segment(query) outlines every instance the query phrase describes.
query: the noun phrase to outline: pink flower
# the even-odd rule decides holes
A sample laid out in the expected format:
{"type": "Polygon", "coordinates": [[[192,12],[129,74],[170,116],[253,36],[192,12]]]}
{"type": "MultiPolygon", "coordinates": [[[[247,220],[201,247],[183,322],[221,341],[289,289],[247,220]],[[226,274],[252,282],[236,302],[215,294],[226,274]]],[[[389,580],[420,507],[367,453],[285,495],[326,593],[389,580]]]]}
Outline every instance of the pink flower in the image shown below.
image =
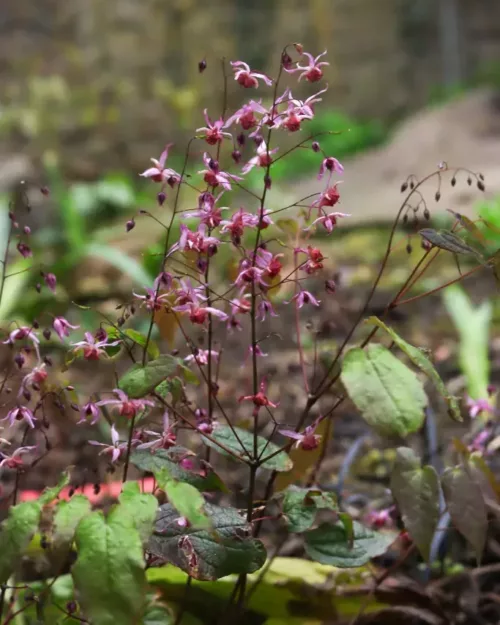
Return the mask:
{"type": "Polygon", "coordinates": [[[292,106],[296,113],[304,116],[310,119],[314,118],[314,106],[317,102],[321,102],[322,98],[317,97],[324,93],[329,89],[326,88],[309,97],[304,101],[293,98],[290,91],[290,100],[289,107],[292,106]]]}
{"type": "Polygon", "coordinates": [[[319,81],[323,76],[322,66],[329,65],[329,63],[324,61],[320,62],[319,61],[327,52],[325,51],[314,58],[310,53],[304,52],[303,56],[307,57],[309,63],[305,66],[298,65],[292,69],[283,68],[289,73],[293,73],[300,71],[299,81],[303,78],[312,83],[319,81]]]}
{"type": "Polygon", "coordinates": [[[305,229],[308,230],[315,226],[316,224],[321,223],[327,231],[329,233],[331,233],[337,224],[337,218],[350,217],[350,214],[348,214],[337,212],[332,213],[323,215],[314,220],[309,228],[305,229]]]}
{"type": "Polygon", "coordinates": [[[298,433],[294,431],[286,429],[282,429],[278,430],[281,434],[297,441],[294,446],[302,449],[305,451],[312,451],[318,447],[322,437],[319,435],[313,434],[318,424],[316,421],[315,423],[305,428],[303,433],[298,433]]]}
{"type": "Polygon", "coordinates": [[[307,254],[308,259],[302,268],[309,276],[324,268],[322,261],[325,259],[322,253],[318,248],[313,248],[312,246],[308,246],[306,250],[301,248],[294,250],[297,252],[301,252],[307,254]]]}
{"type": "Polygon", "coordinates": [[[218,359],[220,353],[212,350],[201,350],[197,349],[195,354],[191,354],[184,358],[185,363],[189,363],[195,361],[200,366],[209,364],[208,363],[209,356],[213,358],[218,359]]]}
{"type": "Polygon", "coordinates": [[[114,392],[118,399],[109,399],[96,402],[95,406],[111,406],[115,407],[120,415],[128,418],[132,418],[136,416],[138,412],[144,411],[147,407],[154,407],[154,401],[142,399],[132,399],[128,397],[126,393],[119,389],[114,389],[114,392]]]}
{"type": "Polygon", "coordinates": [[[110,461],[113,465],[119,460],[122,455],[126,453],[127,449],[127,442],[120,443],[119,439],[119,435],[114,425],[111,425],[111,434],[112,444],[110,445],[105,444],[98,441],[90,440],[89,444],[96,446],[101,446],[103,448],[99,455],[105,454],[111,457],[110,461]]]}
{"type": "Polygon", "coordinates": [[[202,325],[207,321],[209,315],[215,316],[224,321],[228,318],[227,314],[213,307],[203,307],[194,303],[186,303],[186,304],[175,306],[172,310],[179,312],[185,312],[189,313],[189,319],[193,324],[202,325]]]}
{"type": "Polygon", "coordinates": [[[253,415],[256,416],[261,407],[268,407],[275,408],[279,406],[279,401],[278,403],[274,403],[270,401],[265,393],[265,381],[263,380],[260,385],[259,390],[256,395],[249,395],[240,397],[238,401],[250,401],[254,403],[254,408],[253,415]]]}
{"type": "Polygon", "coordinates": [[[37,354],[38,359],[40,359],[39,344],[40,342],[36,334],[31,327],[23,326],[10,332],[9,336],[7,340],[3,341],[3,344],[11,345],[12,346],[16,341],[20,341],[26,339],[30,340],[37,354]]]}
{"type": "Polygon", "coordinates": [[[140,176],[150,178],[155,182],[162,183],[166,183],[173,187],[181,182],[181,176],[173,170],[169,168],[165,168],[165,165],[168,155],[169,148],[174,144],[168,144],[158,160],[153,158],[151,160],[154,166],[141,173],[140,176]]]}
{"type": "Polygon", "coordinates": [[[393,507],[375,511],[377,510],[373,510],[369,512],[366,518],[366,523],[375,529],[390,528],[394,526],[392,515],[393,507]]]}
{"type": "Polygon", "coordinates": [[[145,306],[147,310],[152,311],[156,311],[161,310],[164,305],[164,301],[169,297],[169,293],[158,294],[158,286],[151,288],[145,286],[145,295],[140,295],[134,292],[133,293],[134,297],[141,300],[141,306],[145,306]]]}
{"type": "Polygon", "coordinates": [[[245,211],[243,208],[241,208],[233,214],[229,220],[223,220],[220,222],[222,234],[229,232],[233,243],[239,246],[245,228],[252,228],[258,226],[259,220],[257,216],[245,211]]]}
{"type": "Polygon", "coordinates": [[[270,251],[259,248],[257,251],[255,259],[255,266],[256,266],[263,270],[263,271],[267,277],[272,278],[277,277],[281,271],[282,267],[281,261],[279,259],[285,255],[281,254],[273,255],[270,251]]]}
{"type": "Polygon", "coordinates": [[[272,162],[271,155],[280,149],[278,148],[268,151],[265,141],[261,141],[256,151],[256,156],[250,159],[247,164],[243,167],[242,171],[245,175],[247,173],[256,166],[263,167],[268,167],[272,162]]]}
{"type": "Polygon", "coordinates": [[[144,433],[154,437],[153,440],[143,443],[137,444],[137,449],[150,449],[152,452],[157,449],[168,449],[176,445],[177,437],[170,424],[168,410],[166,410],[163,415],[163,429],[161,433],[149,430],[144,430],[144,433]]]}
{"type": "Polygon", "coordinates": [[[487,446],[491,439],[491,430],[487,428],[484,429],[475,436],[470,445],[468,445],[468,451],[473,452],[477,451],[484,454],[488,454],[487,446]]]}
{"type": "Polygon", "coordinates": [[[36,390],[39,390],[41,384],[45,381],[48,376],[45,363],[41,363],[33,368],[31,372],[24,377],[21,383],[19,391],[18,396],[22,395],[25,390],[30,386],[36,390]]]}
{"type": "Polygon", "coordinates": [[[262,298],[258,305],[257,312],[258,319],[262,322],[265,321],[266,317],[269,313],[270,316],[276,317],[278,316],[273,307],[270,301],[262,298]]]}
{"type": "Polygon", "coordinates": [[[333,172],[344,173],[344,168],[338,160],[333,157],[327,157],[322,161],[318,175],[318,180],[322,179],[326,171],[330,172],[329,175],[329,181],[331,180],[331,176],[333,172]]]}
{"type": "Polygon", "coordinates": [[[255,351],[252,345],[249,346],[249,355],[251,355],[255,352],[256,356],[261,357],[267,357],[269,353],[264,353],[261,348],[259,344],[258,343],[255,347],[255,351]]]}
{"type": "Polygon", "coordinates": [[[255,72],[250,69],[249,65],[241,61],[230,62],[230,63],[234,71],[234,78],[239,84],[246,88],[257,88],[259,85],[258,79],[263,80],[268,86],[272,86],[273,82],[269,77],[264,74],[255,72]]]}
{"type": "Polygon", "coordinates": [[[18,469],[24,467],[24,461],[22,456],[36,449],[38,446],[24,446],[17,449],[9,456],[1,452],[0,451],[0,455],[2,458],[0,461],[0,467],[11,469],[18,469]]]}
{"type": "Polygon", "coordinates": [[[173,253],[175,251],[194,251],[200,253],[207,253],[211,256],[215,253],[220,242],[216,237],[210,236],[206,236],[206,224],[200,223],[196,232],[192,232],[185,224],[181,223],[180,228],[180,236],[179,241],[172,246],[169,253],[173,253]]]}
{"type": "Polygon", "coordinates": [[[0,419],[0,421],[8,420],[11,427],[18,421],[23,421],[31,428],[35,428],[35,421],[37,420],[32,411],[28,408],[24,406],[18,406],[9,411],[6,417],[0,419]]]}
{"type": "Polygon", "coordinates": [[[176,298],[175,305],[184,305],[190,303],[196,304],[200,302],[206,301],[205,290],[202,285],[194,287],[189,279],[183,277],[180,281],[180,286],[175,291],[176,298]]]}
{"type": "Polygon", "coordinates": [[[222,192],[215,198],[212,193],[207,191],[200,194],[198,198],[198,209],[184,213],[185,218],[199,218],[201,223],[204,224],[210,228],[214,228],[220,225],[222,221],[222,210],[228,210],[224,207],[217,207],[216,204],[224,192],[222,192]]]}
{"type": "Polygon", "coordinates": [[[59,316],[54,318],[53,325],[54,330],[62,341],[64,341],[64,337],[68,337],[70,333],[70,329],[77,329],[81,326],[76,325],[72,325],[63,317],[59,316]]]}
{"type": "Polygon", "coordinates": [[[212,159],[208,153],[204,153],[203,159],[207,169],[197,172],[200,174],[204,174],[204,181],[210,186],[216,188],[219,184],[226,190],[231,190],[231,180],[239,181],[243,178],[221,171],[220,171],[218,162],[212,159]]]}
{"type": "Polygon", "coordinates": [[[317,206],[320,210],[323,206],[332,207],[338,203],[340,199],[340,195],[337,188],[338,183],[331,186],[329,186],[325,191],[321,193],[319,198],[310,206],[313,207],[317,206]]]}
{"type": "Polygon", "coordinates": [[[204,140],[210,145],[215,145],[221,142],[225,137],[232,138],[231,134],[223,131],[228,125],[222,118],[215,122],[212,122],[208,115],[207,109],[204,110],[204,115],[207,126],[196,129],[196,132],[202,132],[204,140]]]}
{"type": "Polygon", "coordinates": [[[482,399],[474,400],[468,396],[466,402],[469,409],[469,414],[471,418],[474,418],[480,414],[484,412],[494,414],[496,408],[490,403],[489,399],[482,399]]]}
{"type": "Polygon", "coordinates": [[[83,355],[86,360],[98,360],[102,355],[107,356],[105,348],[111,347],[119,345],[122,341],[118,340],[112,342],[108,342],[107,335],[103,340],[98,340],[89,332],[85,332],[85,340],[70,344],[74,347],[73,351],[77,352],[83,349],[83,355]]]}
{"type": "Polygon", "coordinates": [[[99,420],[100,416],[100,412],[98,407],[96,403],[92,402],[88,402],[81,407],[80,413],[82,417],[78,422],[78,424],[83,423],[87,423],[89,416],[90,418],[90,425],[94,425],[99,420]]]}
{"type": "Polygon", "coordinates": [[[251,100],[248,104],[244,104],[243,107],[236,111],[227,121],[226,125],[230,126],[235,123],[239,123],[244,130],[250,130],[259,124],[255,116],[256,112],[262,115],[267,115],[267,110],[258,102],[251,100]]]}
{"type": "Polygon", "coordinates": [[[263,279],[264,270],[252,265],[249,261],[246,260],[241,262],[240,269],[241,269],[235,281],[235,285],[241,287],[247,287],[254,283],[259,285],[266,290],[269,288],[269,284],[263,279]]]}
{"type": "Polygon", "coordinates": [[[300,290],[297,294],[293,296],[291,300],[286,303],[290,303],[295,300],[299,309],[303,307],[304,304],[311,304],[318,307],[320,305],[320,301],[315,298],[309,291],[304,290],[300,290]]]}

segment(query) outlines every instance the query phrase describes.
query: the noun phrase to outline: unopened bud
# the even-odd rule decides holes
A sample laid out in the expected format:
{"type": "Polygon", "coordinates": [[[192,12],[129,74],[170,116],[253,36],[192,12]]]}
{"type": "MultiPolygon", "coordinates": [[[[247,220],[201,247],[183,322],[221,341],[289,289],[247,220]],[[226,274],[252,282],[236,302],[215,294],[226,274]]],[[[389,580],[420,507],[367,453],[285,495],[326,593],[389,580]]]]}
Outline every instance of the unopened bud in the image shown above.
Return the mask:
{"type": "Polygon", "coordinates": [[[235,149],[231,154],[231,156],[235,164],[239,164],[241,160],[242,156],[241,152],[240,151],[235,149]]]}
{"type": "Polygon", "coordinates": [[[28,226],[24,226],[23,229],[23,233],[26,235],[30,235],[31,233],[31,228],[28,226]]]}
{"type": "Polygon", "coordinates": [[[23,366],[25,362],[25,359],[23,355],[19,353],[14,357],[14,361],[18,368],[21,369],[23,366]]]}
{"type": "Polygon", "coordinates": [[[412,180],[410,183],[410,188],[412,191],[415,187],[415,184],[412,180]]]}
{"type": "Polygon", "coordinates": [[[264,140],[263,136],[259,134],[257,134],[253,139],[257,147],[261,145],[261,144],[264,140]]]}
{"type": "Polygon", "coordinates": [[[284,52],[281,60],[282,64],[285,69],[291,69],[293,64],[292,58],[290,56],[287,52],[284,52]]]}
{"type": "Polygon", "coordinates": [[[207,64],[206,59],[204,59],[198,62],[198,67],[199,73],[203,73],[206,69],[207,68],[207,64]]]}
{"type": "Polygon", "coordinates": [[[47,273],[47,274],[43,274],[44,280],[47,286],[51,291],[55,293],[57,283],[57,279],[54,273],[47,273]]]}
{"type": "Polygon", "coordinates": [[[26,401],[30,401],[32,396],[30,391],[26,388],[25,387],[22,394],[26,401]]]}
{"type": "Polygon", "coordinates": [[[47,356],[44,356],[43,361],[47,366],[51,366],[53,365],[53,361],[52,361],[51,357],[47,356]]]}
{"type": "Polygon", "coordinates": [[[320,152],[321,148],[319,142],[315,141],[314,141],[311,146],[312,150],[316,153],[320,152]]]}
{"type": "Polygon", "coordinates": [[[430,213],[427,207],[424,210],[424,218],[428,221],[430,218],[430,213]]]}
{"type": "Polygon", "coordinates": [[[484,175],[481,173],[477,174],[479,175],[480,180],[484,181],[484,175]]]}
{"type": "Polygon", "coordinates": [[[264,177],[264,184],[266,189],[271,189],[272,185],[272,180],[270,176],[266,174],[264,177]]]}
{"type": "Polygon", "coordinates": [[[456,178],[454,175],[451,180],[451,185],[453,188],[456,184],[456,178]]]}
{"type": "Polygon", "coordinates": [[[404,193],[408,188],[408,183],[405,181],[401,186],[401,193],[404,193]]]}
{"type": "Polygon", "coordinates": [[[429,240],[423,239],[422,238],[421,244],[422,250],[423,248],[426,252],[427,251],[431,250],[432,246],[432,245],[429,240]]]}
{"type": "Polygon", "coordinates": [[[48,187],[47,186],[43,186],[40,188],[40,192],[45,196],[49,196],[50,192],[48,187]]]}
{"type": "Polygon", "coordinates": [[[480,191],[484,192],[485,190],[485,186],[481,179],[477,181],[477,186],[480,191]]]}
{"type": "Polygon", "coordinates": [[[472,184],[472,178],[469,176],[467,179],[467,183],[470,187],[472,184]]]}
{"type": "Polygon", "coordinates": [[[435,195],[435,201],[438,202],[440,200],[441,196],[441,195],[440,191],[437,191],[435,195]]]}
{"type": "Polygon", "coordinates": [[[23,258],[27,258],[32,256],[32,252],[29,246],[22,242],[17,243],[17,249],[19,252],[23,257],[23,258]]]}
{"type": "Polygon", "coordinates": [[[412,247],[410,242],[408,242],[406,246],[406,252],[409,254],[413,253],[412,252],[412,247]]]}
{"type": "Polygon", "coordinates": [[[300,43],[297,42],[293,44],[295,49],[296,50],[298,54],[302,55],[303,51],[303,45],[300,43]]]}
{"type": "Polygon", "coordinates": [[[36,291],[39,293],[41,292],[41,284],[39,283],[38,282],[35,286],[36,291]]]}
{"type": "Polygon", "coordinates": [[[133,218],[126,222],[126,231],[129,232],[135,227],[135,221],[133,218]]]}
{"type": "Polygon", "coordinates": [[[236,139],[239,146],[244,146],[246,142],[246,137],[244,133],[242,132],[238,134],[236,139]]]}
{"type": "Polygon", "coordinates": [[[50,340],[51,336],[51,331],[49,328],[45,328],[43,331],[43,335],[46,340],[50,340]]]}
{"type": "Polygon", "coordinates": [[[32,325],[33,328],[35,329],[39,329],[40,326],[38,321],[37,320],[33,320],[32,325]]]}
{"type": "Polygon", "coordinates": [[[337,286],[334,280],[330,279],[325,281],[325,291],[330,294],[335,294],[337,289],[337,286]]]}
{"type": "Polygon", "coordinates": [[[158,204],[160,207],[163,206],[164,203],[166,199],[166,195],[165,192],[161,191],[157,194],[157,200],[158,204]]]}

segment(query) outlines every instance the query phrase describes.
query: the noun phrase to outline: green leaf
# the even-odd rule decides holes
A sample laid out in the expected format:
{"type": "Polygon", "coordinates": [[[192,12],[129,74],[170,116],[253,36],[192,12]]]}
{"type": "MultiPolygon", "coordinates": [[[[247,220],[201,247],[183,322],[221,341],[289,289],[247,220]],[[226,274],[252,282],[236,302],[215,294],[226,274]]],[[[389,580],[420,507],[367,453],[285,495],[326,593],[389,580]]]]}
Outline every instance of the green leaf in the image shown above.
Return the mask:
{"type": "Polygon", "coordinates": [[[462,421],[462,419],[457,399],[453,396],[449,394],[445,386],[438,373],[431,362],[421,350],[408,343],[403,339],[391,328],[376,317],[370,317],[366,322],[379,327],[389,334],[399,348],[409,357],[413,364],[419,368],[432,382],[438,391],[448,404],[449,412],[450,416],[457,421],[462,421]]]}
{"type": "Polygon", "coordinates": [[[70,481],[70,477],[69,472],[65,472],[62,476],[59,482],[55,487],[47,488],[43,491],[38,501],[43,506],[51,502],[56,499],[64,487],[68,485],[70,481]]]}
{"type": "Polygon", "coordinates": [[[440,489],[438,475],[432,466],[426,466],[421,468],[419,459],[410,448],[399,447],[397,451],[396,458],[391,478],[391,490],[400,510],[405,527],[425,560],[429,561],[431,544],[437,527],[440,515],[439,502],[440,489]]]}
{"type": "Polygon", "coordinates": [[[181,379],[178,377],[174,377],[160,383],[155,389],[155,393],[159,394],[164,400],[170,392],[172,400],[172,404],[174,405],[180,401],[183,397],[183,385],[181,379]]]}
{"type": "Polygon", "coordinates": [[[488,354],[490,325],[492,316],[492,307],[490,302],[486,301],[477,307],[473,307],[469,298],[460,286],[451,286],[446,289],[443,294],[445,306],[460,336],[459,354],[460,366],[467,380],[467,389],[469,396],[475,399],[486,399],[488,395],[488,388],[490,373],[490,366],[488,354]]]}
{"type": "Polygon", "coordinates": [[[83,495],[75,495],[68,501],[63,501],[58,502],[54,515],[53,524],[53,543],[55,547],[66,545],[70,545],[73,540],[76,528],[81,520],[91,513],[91,506],[89,500],[83,495]]]}
{"type": "Polygon", "coordinates": [[[165,468],[171,477],[180,481],[190,484],[199,490],[204,492],[217,491],[227,492],[227,488],[219,477],[208,463],[203,463],[199,472],[185,469],[179,464],[180,460],[185,457],[190,455],[190,452],[184,447],[177,446],[170,449],[158,449],[154,451],[147,449],[137,449],[132,452],[130,459],[131,463],[141,470],[146,472],[155,473],[165,468]]]}
{"type": "Polygon", "coordinates": [[[353,536],[352,547],[349,542],[349,537],[344,524],[340,521],[333,525],[325,524],[312,531],[305,533],[305,545],[306,553],[314,560],[324,564],[336,566],[340,568],[358,567],[365,564],[372,558],[382,555],[394,541],[396,536],[392,534],[379,533],[365,527],[357,522],[353,522],[353,536]]]}
{"type": "MultiPolygon", "coordinates": [[[[254,436],[251,432],[235,427],[231,429],[229,426],[218,425],[214,430],[211,436],[214,440],[219,442],[245,462],[253,455],[254,436]],[[245,449],[241,449],[243,444],[245,449]]],[[[261,465],[262,468],[278,471],[288,471],[294,466],[286,452],[281,451],[261,465]]],[[[259,456],[263,454],[265,458],[278,451],[280,447],[262,437],[257,437],[257,448],[259,456]]],[[[203,437],[203,442],[207,445],[223,455],[231,457],[229,453],[207,438],[203,437]]]]}
{"type": "Polygon", "coordinates": [[[455,254],[472,255],[481,261],[483,260],[481,254],[476,250],[468,245],[457,235],[450,231],[444,230],[436,231],[432,229],[423,229],[418,232],[422,237],[428,241],[434,246],[444,250],[455,254]]]}
{"type": "Polygon", "coordinates": [[[236,509],[205,503],[205,510],[212,523],[212,530],[206,530],[178,525],[179,515],[171,503],[160,506],[156,528],[149,544],[149,550],[158,557],[163,558],[177,566],[194,578],[200,580],[215,580],[230,574],[252,573],[262,567],[266,559],[266,551],[261,541],[251,537],[251,526],[236,509]]]}
{"type": "Polygon", "coordinates": [[[451,520],[455,527],[473,547],[479,564],[484,548],[487,530],[487,510],[480,487],[472,475],[470,470],[464,466],[456,466],[445,471],[441,478],[441,482],[446,503],[451,520]]]}
{"type": "Polygon", "coordinates": [[[27,502],[19,504],[10,508],[8,518],[3,522],[0,532],[0,584],[5,583],[19,563],[20,558],[29,545],[38,528],[42,505],[37,501],[35,502],[27,502]]]}
{"type": "Polygon", "coordinates": [[[127,329],[122,332],[137,344],[144,348],[147,343],[147,353],[152,359],[156,359],[160,357],[160,350],[158,346],[155,342],[151,340],[147,341],[147,337],[143,334],[133,329],[127,329]]]}
{"type": "Polygon", "coordinates": [[[276,221],[276,225],[284,232],[292,237],[296,236],[299,230],[298,223],[296,219],[291,219],[283,218],[285,219],[280,219],[276,221]]]}
{"type": "Polygon", "coordinates": [[[106,519],[100,511],[93,512],[79,523],[75,536],[78,558],[72,569],[72,574],[79,601],[89,621],[94,625],[136,625],[144,609],[146,592],[145,569],[141,539],[132,518],[117,506],[110,513],[106,519]]]}
{"type": "Polygon", "coordinates": [[[147,493],[141,493],[138,482],[126,482],[119,498],[120,506],[124,514],[129,514],[132,519],[144,545],[147,543],[152,533],[158,506],[158,502],[154,495],[147,493]]]}
{"type": "Polygon", "coordinates": [[[404,437],[420,429],[424,421],[424,410],[427,400],[422,384],[414,373],[393,355],[383,345],[368,345],[367,349],[355,348],[349,350],[343,359],[341,378],[349,396],[367,422],[381,435],[404,437]]]}
{"type": "Polygon", "coordinates": [[[299,533],[306,531],[313,525],[316,515],[317,510],[322,509],[338,510],[336,498],[334,494],[320,491],[315,489],[307,488],[289,487],[284,493],[282,505],[282,510],[290,532],[299,533]]]}
{"type": "Polygon", "coordinates": [[[87,244],[84,251],[86,255],[99,258],[115,267],[123,273],[130,277],[137,284],[143,286],[150,286],[152,281],[151,277],[145,270],[136,260],[119,249],[114,247],[96,242],[87,244]]]}
{"type": "Polygon", "coordinates": [[[131,398],[141,398],[151,392],[166,378],[175,374],[183,364],[181,360],[170,355],[164,355],[157,359],[150,361],[144,367],[138,362],[122,376],[119,381],[118,387],[126,393],[131,398]]]}
{"type": "Polygon", "coordinates": [[[486,246],[487,242],[486,238],[480,229],[476,225],[473,221],[466,216],[456,212],[450,209],[446,209],[460,222],[461,226],[465,228],[482,246],[486,246]]]}
{"type": "Polygon", "coordinates": [[[210,527],[210,521],[204,510],[205,500],[198,490],[190,484],[178,481],[171,476],[165,467],[154,473],[159,487],[165,491],[170,502],[182,517],[186,518],[192,526],[199,528],[206,528],[210,527]]]}

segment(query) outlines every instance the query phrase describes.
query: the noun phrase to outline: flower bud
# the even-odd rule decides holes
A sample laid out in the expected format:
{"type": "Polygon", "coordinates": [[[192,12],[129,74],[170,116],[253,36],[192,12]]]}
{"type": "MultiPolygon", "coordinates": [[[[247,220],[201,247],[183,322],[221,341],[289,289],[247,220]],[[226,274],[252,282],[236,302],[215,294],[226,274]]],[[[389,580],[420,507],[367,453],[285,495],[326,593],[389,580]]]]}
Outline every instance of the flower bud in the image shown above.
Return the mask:
{"type": "Polygon", "coordinates": [[[44,280],[47,286],[51,291],[55,293],[57,283],[57,279],[55,275],[52,273],[46,273],[48,274],[43,274],[44,280]]]}
{"type": "Polygon", "coordinates": [[[408,182],[405,181],[401,186],[401,193],[404,193],[408,188],[408,182]]]}
{"type": "Polygon", "coordinates": [[[157,195],[157,200],[158,204],[160,207],[163,206],[164,203],[166,199],[166,194],[162,191],[160,191],[157,195]]]}
{"type": "Polygon", "coordinates": [[[485,186],[481,179],[477,181],[477,186],[480,191],[484,192],[485,190],[485,186]]]}
{"type": "Polygon", "coordinates": [[[242,132],[239,134],[238,134],[236,139],[239,146],[244,146],[246,142],[246,137],[244,133],[242,132]]]}
{"type": "Polygon", "coordinates": [[[26,235],[30,235],[31,233],[31,228],[28,226],[24,226],[23,229],[23,233],[26,235]]]}
{"type": "Polygon", "coordinates": [[[281,59],[282,64],[285,69],[291,69],[293,65],[293,63],[292,59],[288,53],[284,52],[281,59]]]}
{"type": "Polygon", "coordinates": [[[23,366],[25,362],[25,359],[23,355],[19,353],[14,357],[14,361],[18,368],[21,369],[23,366]]]}
{"type": "Polygon", "coordinates": [[[266,189],[271,189],[272,185],[272,180],[270,176],[266,174],[264,177],[264,184],[266,189]]]}
{"type": "Polygon", "coordinates": [[[320,152],[321,148],[319,142],[315,141],[314,141],[311,146],[312,150],[316,153],[320,152]]]}
{"type": "Polygon", "coordinates": [[[46,340],[50,340],[51,336],[51,331],[49,328],[45,328],[43,331],[43,335],[46,340]]]}
{"type": "Polygon", "coordinates": [[[129,232],[135,227],[135,221],[133,218],[126,222],[126,231],[129,232]]]}
{"type": "Polygon", "coordinates": [[[48,187],[47,186],[43,186],[40,188],[40,192],[45,196],[49,196],[50,192],[48,187]]]}
{"type": "Polygon", "coordinates": [[[199,73],[203,73],[206,69],[207,68],[207,64],[206,59],[202,59],[202,60],[198,62],[198,67],[199,73]]]}
{"type": "Polygon", "coordinates": [[[435,195],[435,201],[438,202],[440,200],[441,196],[441,195],[440,191],[437,191],[435,195]]]}
{"type": "Polygon", "coordinates": [[[23,258],[27,258],[32,256],[32,252],[29,246],[22,242],[17,243],[17,249],[19,252],[23,257],[23,258]]]}
{"type": "Polygon", "coordinates": [[[456,184],[456,178],[454,175],[451,180],[451,185],[453,188],[456,184]]]}
{"type": "Polygon", "coordinates": [[[337,285],[333,279],[331,279],[325,281],[325,291],[330,294],[335,294],[337,289],[337,285]]]}
{"type": "Polygon", "coordinates": [[[241,160],[242,156],[241,152],[240,151],[235,149],[231,154],[231,156],[235,164],[239,164],[241,160]]]}

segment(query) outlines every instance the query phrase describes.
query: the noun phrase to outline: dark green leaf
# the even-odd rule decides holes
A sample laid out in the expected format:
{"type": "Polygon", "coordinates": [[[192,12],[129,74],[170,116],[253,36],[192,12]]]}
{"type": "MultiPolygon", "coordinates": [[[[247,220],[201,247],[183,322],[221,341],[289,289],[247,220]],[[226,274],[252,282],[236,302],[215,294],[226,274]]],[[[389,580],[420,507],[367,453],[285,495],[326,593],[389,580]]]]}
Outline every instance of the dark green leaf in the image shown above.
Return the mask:
{"type": "Polygon", "coordinates": [[[313,525],[316,515],[317,510],[322,509],[338,510],[335,494],[323,492],[315,489],[307,488],[289,487],[284,493],[282,506],[282,510],[284,515],[290,532],[299,533],[306,531],[313,525]]]}
{"type": "Polygon", "coordinates": [[[424,410],[427,400],[423,387],[417,376],[382,345],[369,345],[366,349],[354,348],[347,352],[343,361],[341,379],[351,399],[367,422],[379,433],[386,436],[399,436],[404,437],[420,429],[424,421],[424,410]]]}
{"type": "Polygon", "coordinates": [[[180,481],[190,484],[199,490],[204,492],[217,491],[227,492],[226,487],[220,478],[213,470],[209,464],[203,462],[200,467],[200,471],[191,471],[183,468],[179,463],[181,459],[190,455],[186,448],[176,446],[168,450],[160,449],[153,451],[146,449],[136,449],[131,455],[130,461],[138,468],[146,472],[155,473],[163,469],[167,469],[168,473],[174,478],[180,481]]]}
{"type": "Polygon", "coordinates": [[[449,394],[445,386],[438,373],[431,362],[421,350],[408,343],[403,339],[391,328],[376,317],[370,317],[366,322],[376,325],[388,333],[400,349],[409,357],[413,364],[419,368],[432,382],[438,391],[448,404],[449,413],[452,418],[458,421],[462,421],[457,399],[453,396],[449,394]]]}
{"type": "Polygon", "coordinates": [[[146,544],[152,533],[159,501],[152,494],[146,493],[140,493],[139,482],[126,482],[123,487],[119,500],[121,509],[124,513],[130,515],[139,534],[143,544],[146,544]]]}
{"type": "Polygon", "coordinates": [[[440,479],[449,514],[455,527],[474,548],[478,562],[481,558],[484,548],[487,530],[487,512],[480,487],[472,476],[472,472],[464,466],[456,466],[445,471],[440,479]]]}
{"type": "Polygon", "coordinates": [[[41,511],[41,504],[38,501],[34,502],[24,502],[10,508],[8,518],[3,522],[0,532],[0,584],[5,583],[19,563],[19,560],[30,543],[38,528],[41,511]]]}
{"type": "Polygon", "coordinates": [[[58,502],[54,515],[53,524],[53,543],[56,548],[65,545],[69,546],[73,540],[74,535],[76,528],[81,520],[91,512],[91,506],[89,500],[83,495],[75,495],[68,501],[62,501],[58,502]]]}
{"type": "Polygon", "coordinates": [[[455,254],[474,255],[477,259],[483,260],[481,254],[476,250],[468,245],[457,235],[449,231],[444,230],[436,231],[432,229],[423,229],[418,232],[419,234],[433,245],[439,248],[455,254]]]}
{"type": "Polygon", "coordinates": [[[154,473],[159,487],[166,493],[170,503],[172,504],[181,516],[188,520],[191,525],[197,528],[206,528],[210,527],[210,521],[205,512],[205,500],[198,490],[190,484],[178,481],[171,476],[166,468],[163,468],[154,473]]]}
{"type": "Polygon", "coordinates": [[[149,362],[144,366],[138,363],[126,372],[121,378],[118,385],[130,398],[141,398],[154,390],[162,381],[178,372],[179,368],[183,368],[184,366],[181,360],[170,355],[164,355],[159,358],[149,362]]]}
{"type": "MultiPolygon", "coordinates": [[[[225,447],[233,452],[245,462],[253,455],[254,435],[250,432],[236,427],[232,429],[228,426],[219,425],[213,432],[211,436],[215,441],[219,441],[225,447]]],[[[281,451],[267,461],[262,464],[262,468],[279,471],[288,471],[293,467],[293,463],[285,452],[281,451]]],[[[261,437],[258,437],[257,444],[258,454],[267,457],[281,449],[276,444],[272,443],[261,437]]],[[[210,440],[204,437],[203,438],[204,443],[223,455],[230,456],[226,451],[210,440]]]]}
{"type": "Polygon", "coordinates": [[[364,566],[371,558],[383,555],[395,539],[396,535],[379,533],[367,528],[356,522],[353,523],[353,539],[351,547],[348,534],[344,524],[340,521],[333,525],[325,524],[316,529],[304,534],[306,552],[312,559],[324,564],[345,568],[364,566]]]}
{"type": "Polygon", "coordinates": [[[261,568],[266,560],[265,548],[261,541],[251,537],[251,527],[236,509],[205,503],[205,510],[212,523],[212,530],[203,530],[179,525],[179,515],[172,505],[167,504],[160,507],[155,531],[149,545],[149,549],[153,554],[174,564],[196,579],[203,580],[214,580],[232,574],[251,573],[261,568]]]}
{"type": "Polygon", "coordinates": [[[151,359],[156,359],[160,357],[160,351],[158,346],[155,342],[151,340],[147,341],[147,337],[143,334],[133,329],[127,329],[123,331],[126,336],[133,340],[133,342],[139,345],[144,348],[147,343],[147,352],[151,359]]]}
{"type": "Polygon", "coordinates": [[[132,519],[116,506],[106,518],[100,511],[94,512],[79,523],[75,536],[78,558],[72,569],[72,574],[79,601],[88,619],[94,625],[136,625],[144,609],[146,592],[145,569],[141,539],[132,519]]]}
{"type": "Polygon", "coordinates": [[[391,478],[391,490],[400,510],[405,527],[425,560],[429,560],[431,543],[438,524],[440,514],[439,505],[439,479],[434,468],[427,466],[421,468],[419,459],[410,448],[398,448],[394,467],[391,478]]]}

